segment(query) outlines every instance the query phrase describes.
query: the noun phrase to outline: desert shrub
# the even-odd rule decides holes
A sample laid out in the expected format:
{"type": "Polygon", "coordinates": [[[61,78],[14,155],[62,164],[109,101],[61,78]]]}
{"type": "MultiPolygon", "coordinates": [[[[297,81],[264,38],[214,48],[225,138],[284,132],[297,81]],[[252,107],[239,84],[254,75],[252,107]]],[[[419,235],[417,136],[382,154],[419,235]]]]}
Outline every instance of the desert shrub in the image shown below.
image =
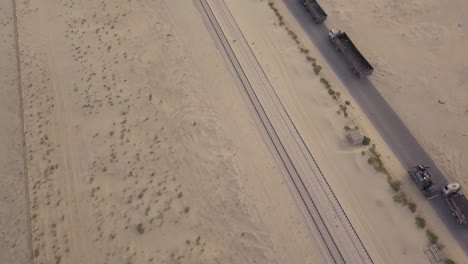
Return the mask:
{"type": "Polygon", "coordinates": [[[328,89],[328,94],[330,95],[334,95],[335,93],[335,91],[331,89],[328,89]]]}
{"type": "Polygon", "coordinates": [[[313,64],[313,70],[316,75],[318,75],[320,72],[322,67],[319,65],[313,64]]]}
{"type": "Polygon", "coordinates": [[[309,49],[303,48],[305,47],[301,47],[299,48],[300,52],[307,54],[310,52],[309,49]]]}
{"type": "Polygon", "coordinates": [[[444,264],[456,264],[456,262],[450,259],[446,259],[444,262],[444,264]]]}
{"type": "Polygon", "coordinates": [[[402,204],[404,206],[408,204],[408,200],[405,193],[403,192],[401,192],[397,194],[392,197],[394,202],[402,204]]]}
{"type": "Polygon", "coordinates": [[[412,213],[416,212],[417,205],[413,202],[409,202],[408,204],[408,208],[412,213]]]}
{"type": "Polygon", "coordinates": [[[391,188],[396,192],[400,191],[402,183],[400,182],[402,181],[396,180],[392,180],[391,177],[387,177],[391,179],[388,182],[391,188]]]}
{"type": "Polygon", "coordinates": [[[365,136],[364,137],[362,144],[366,146],[370,144],[371,140],[369,137],[365,136]]]}
{"type": "Polygon", "coordinates": [[[415,223],[418,228],[421,229],[425,228],[426,224],[426,223],[425,219],[419,216],[416,216],[415,219],[415,223]]]}
{"type": "Polygon", "coordinates": [[[316,59],[308,55],[306,57],[307,61],[314,62],[316,61],[316,59]]]}
{"type": "Polygon", "coordinates": [[[320,81],[327,89],[331,88],[331,86],[329,82],[329,81],[322,77],[321,79],[320,77],[320,81]]]}
{"type": "Polygon", "coordinates": [[[347,108],[346,106],[342,105],[339,106],[345,117],[348,117],[347,108]]]}
{"type": "Polygon", "coordinates": [[[429,240],[432,244],[436,244],[438,240],[438,236],[430,230],[426,230],[426,234],[429,240]]]}
{"type": "Polygon", "coordinates": [[[344,128],[345,131],[349,131],[350,129],[351,128],[347,125],[345,125],[344,128]]]}
{"type": "Polygon", "coordinates": [[[139,223],[137,226],[137,231],[141,234],[145,233],[143,232],[145,231],[142,223],[139,223]]]}

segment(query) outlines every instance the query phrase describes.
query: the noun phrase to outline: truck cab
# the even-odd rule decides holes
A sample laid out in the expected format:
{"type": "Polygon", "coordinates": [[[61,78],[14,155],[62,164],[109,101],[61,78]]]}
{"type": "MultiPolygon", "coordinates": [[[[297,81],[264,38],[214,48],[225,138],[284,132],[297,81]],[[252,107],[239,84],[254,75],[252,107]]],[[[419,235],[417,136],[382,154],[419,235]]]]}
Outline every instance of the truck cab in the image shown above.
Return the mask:
{"type": "Polygon", "coordinates": [[[333,29],[333,28],[329,31],[328,35],[330,40],[334,39],[335,37],[341,33],[341,30],[333,29]]]}
{"type": "Polygon", "coordinates": [[[442,190],[442,194],[443,196],[448,198],[453,196],[457,194],[458,194],[461,189],[461,187],[459,183],[457,183],[453,182],[443,186],[442,190]]]}

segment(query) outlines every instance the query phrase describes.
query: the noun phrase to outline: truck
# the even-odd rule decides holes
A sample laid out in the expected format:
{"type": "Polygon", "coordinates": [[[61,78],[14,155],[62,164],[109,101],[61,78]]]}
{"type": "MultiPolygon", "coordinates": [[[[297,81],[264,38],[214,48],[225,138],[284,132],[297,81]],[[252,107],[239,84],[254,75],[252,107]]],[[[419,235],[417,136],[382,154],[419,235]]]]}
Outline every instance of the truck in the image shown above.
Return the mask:
{"type": "Polygon", "coordinates": [[[371,75],[374,69],[372,66],[359,51],[346,33],[340,30],[332,29],[329,32],[329,39],[335,46],[338,51],[342,53],[345,58],[351,66],[352,70],[359,78],[363,78],[367,76],[371,75]]]}
{"type": "Polygon", "coordinates": [[[468,227],[468,200],[465,195],[460,192],[461,188],[460,184],[455,182],[449,183],[445,185],[440,188],[432,181],[431,175],[428,170],[430,167],[422,165],[412,166],[408,172],[411,178],[416,184],[423,193],[426,198],[431,199],[442,195],[452,214],[456,219],[459,224],[465,227],[468,227]]]}
{"type": "Polygon", "coordinates": [[[316,0],[299,0],[301,3],[312,16],[314,23],[318,24],[322,23],[326,20],[327,16],[327,15],[316,0]]]}
{"type": "Polygon", "coordinates": [[[431,176],[428,170],[430,167],[422,165],[419,165],[412,167],[408,172],[411,178],[416,184],[421,191],[422,191],[424,196],[428,199],[432,199],[440,195],[441,194],[440,189],[437,185],[434,184],[431,178],[431,176]]]}
{"type": "Polygon", "coordinates": [[[468,227],[468,200],[465,195],[460,192],[461,188],[460,184],[456,183],[450,183],[442,187],[442,194],[452,214],[456,219],[457,223],[465,227],[468,227]]]}

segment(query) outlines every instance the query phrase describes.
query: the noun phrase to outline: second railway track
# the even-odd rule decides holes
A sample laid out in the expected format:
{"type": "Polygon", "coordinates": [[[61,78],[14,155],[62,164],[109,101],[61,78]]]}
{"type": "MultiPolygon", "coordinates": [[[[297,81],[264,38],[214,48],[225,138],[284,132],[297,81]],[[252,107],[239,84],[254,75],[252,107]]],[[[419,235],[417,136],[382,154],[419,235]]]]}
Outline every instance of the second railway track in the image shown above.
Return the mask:
{"type": "Polygon", "coordinates": [[[306,213],[311,219],[324,244],[332,261],[336,263],[373,263],[371,258],[344,211],[315,160],[266,75],[231,13],[224,0],[193,0],[198,2],[202,13],[206,18],[217,40],[222,48],[222,52],[232,66],[259,119],[287,172],[290,180],[304,206],[306,213]],[[230,43],[226,35],[237,40],[236,46],[230,43]]]}

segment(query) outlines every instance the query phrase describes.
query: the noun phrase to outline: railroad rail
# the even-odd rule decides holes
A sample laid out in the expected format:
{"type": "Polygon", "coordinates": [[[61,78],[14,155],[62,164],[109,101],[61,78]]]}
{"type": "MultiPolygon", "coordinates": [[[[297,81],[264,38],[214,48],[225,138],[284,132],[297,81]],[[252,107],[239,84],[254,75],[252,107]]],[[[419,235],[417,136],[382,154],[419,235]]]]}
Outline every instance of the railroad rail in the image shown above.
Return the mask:
{"type": "Polygon", "coordinates": [[[285,108],[274,88],[267,77],[246,39],[236,22],[224,0],[198,0],[203,13],[209,22],[227,60],[231,64],[263,127],[287,172],[291,183],[300,199],[303,203],[306,213],[312,221],[330,256],[334,263],[373,263],[371,258],[331,188],[324,175],[285,108]],[[225,34],[236,39],[235,43],[231,44],[225,34]]]}

